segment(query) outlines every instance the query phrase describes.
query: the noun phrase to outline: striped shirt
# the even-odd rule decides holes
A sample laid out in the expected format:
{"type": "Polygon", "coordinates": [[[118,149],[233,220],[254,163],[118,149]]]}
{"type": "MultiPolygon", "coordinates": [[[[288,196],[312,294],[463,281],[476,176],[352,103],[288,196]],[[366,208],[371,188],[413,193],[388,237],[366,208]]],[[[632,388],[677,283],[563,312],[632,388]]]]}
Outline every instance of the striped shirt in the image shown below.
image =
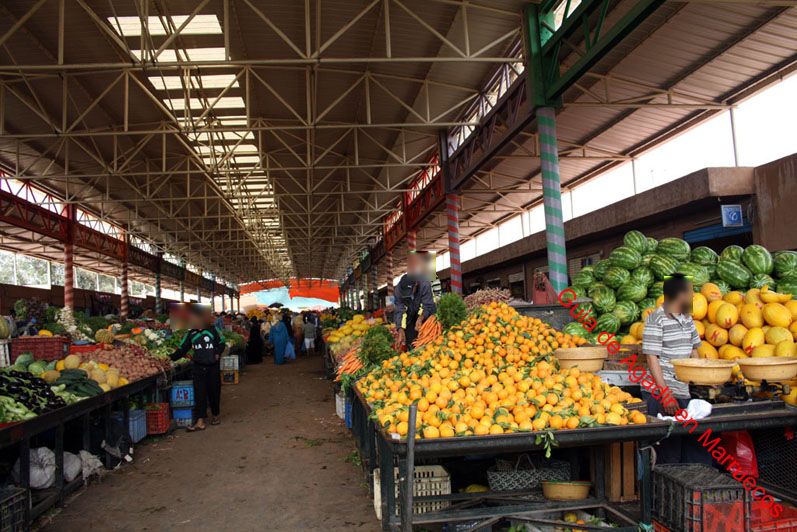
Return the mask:
{"type": "Polygon", "coordinates": [[[671,390],[674,396],[680,398],[689,398],[688,384],[677,380],[671,360],[691,357],[692,350],[700,346],[701,341],[691,316],[680,314],[669,315],[664,311],[663,307],[659,307],[647,318],[643,334],[642,350],[644,354],[658,356],[665,383],[671,390]]]}

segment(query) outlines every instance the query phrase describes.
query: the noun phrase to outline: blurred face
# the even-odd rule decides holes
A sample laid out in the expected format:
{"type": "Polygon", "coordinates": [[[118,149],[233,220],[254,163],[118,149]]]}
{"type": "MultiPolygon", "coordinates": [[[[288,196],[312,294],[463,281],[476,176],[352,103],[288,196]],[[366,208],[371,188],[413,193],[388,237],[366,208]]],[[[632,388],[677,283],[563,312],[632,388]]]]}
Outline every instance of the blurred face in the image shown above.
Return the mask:
{"type": "Polygon", "coordinates": [[[410,253],[408,257],[408,273],[414,275],[421,275],[423,272],[423,262],[420,256],[414,253],[410,253]]]}
{"type": "Polygon", "coordinates": [[[694,293],[692,284],[688,282],[687,288],[678,295],[675,300],[673,306],[678,309],[682,312],[680,313],[691,314],[692,308],[692,302],[694,293]]]}

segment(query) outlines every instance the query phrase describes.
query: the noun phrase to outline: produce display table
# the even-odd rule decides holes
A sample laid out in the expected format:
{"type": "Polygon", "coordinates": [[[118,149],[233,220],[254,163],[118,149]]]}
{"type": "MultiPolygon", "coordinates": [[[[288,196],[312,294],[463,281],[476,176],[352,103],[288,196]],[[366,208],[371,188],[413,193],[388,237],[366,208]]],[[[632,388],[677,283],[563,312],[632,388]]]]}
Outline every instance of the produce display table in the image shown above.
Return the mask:
{"type": "MultiPolygon", "coordinates": [[[[29,490],[30,455],[31,439],[48,431],[55,430],[55,446],[56,474],[54,486],[44,491],[45,495],[27,510],[25,521],[27,526],[41,514],[56,504],[61,504],[64,498],[82,484],[82,477],[66,484],[63,473],[64,441],[65,426],[68,422],[80,419],[82,423],[83,450],[90,450],[90,419],[92,414],[101,413],[105,423],[106,437],[108,437],[113,404],[120,403],[125,430],[129,430],[129,397],[151,390],[158,400],[161,390],[170,386],[171,381],[184,377],[190,372],[191,364],[184,364],[167,374],[155,375],[135,381],[126,385],[35,417],[27,421],[11,424],[0,428],[0,450],[19,444],[20,474],[20,486],[29,490]]],[[[110,457],[106,454],[106,467],[110,457]]]]}
{"type": "MultiPolygon", "coordinates": [[[[603,474],[595,475],[594,496],[587,500],[567,503],[528,501],[514,493],[495,493],[460,494],[415,498],[419,502],[442,501],[452,502],[452,506],[443,510],[416,515],[411,510],[413,502],[408,480],[413,478],[414,460],[491,454],[518,453],[543,450],[543,446],[535,443],[534,433],[518,433],[488,436],[415,440],[411,446],[405,441],[395,440],[369,420],[370,409],[357,392],[350,394],[353,401],[353,432],[369,478],[379,466],[383,530],[409,529],[410,525],[471,521],[481,521],[474,529],[491,524],[503,517],[512,517],[544,523],[543,515],[555,511],[571,511],[579,509],[601,510],[623,524],[620,530],[637,530],[638,523],[607,502],[603,474]],[[399,491],[402,504],[396,499],[396,485],[392,470],[399,465],[399,491]],[[402,506],[401,517],[396,512],[402,506]]],[[[671,435],[689,435],[688,428],[649,418],[649,423],[641,425],[607,426],[557,431],[553,432],[559,448],[593,448],[607,443],[637,441],[641,450],[640,491],[642,521],[650,524],[652,513],[652,492],[649,444],[671,435]]],[[[702,419],[691,437],[696,438],[708,429],[718,432],[786,427],[797,425],[797,410],[779,401],[764,401],[742,404],[716,405],[710,418],[702,419]]],[[[595,471],[602,471],[604,466],[602,452],[591,452],[595,471]]]]}

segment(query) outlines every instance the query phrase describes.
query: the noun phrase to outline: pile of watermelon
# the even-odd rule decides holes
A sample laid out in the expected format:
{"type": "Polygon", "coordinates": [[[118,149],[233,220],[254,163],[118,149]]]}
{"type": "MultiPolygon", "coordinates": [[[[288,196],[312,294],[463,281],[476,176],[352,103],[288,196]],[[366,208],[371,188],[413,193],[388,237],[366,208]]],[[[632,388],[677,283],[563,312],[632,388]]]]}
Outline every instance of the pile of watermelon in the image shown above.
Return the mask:
{"type": "MultiPolygon", "coordinates": [[[[797,296],[797,251],[778,251],[771,253],[761,245],[751,245],[745,248],[734,245],[726,247],[720,254],[705,246],[693,248],[685,241],[678,238],[666,238],[659,241],[633,229],[625,235],[623,245],[613,250],[607,258],[584,268],[573,277],[571,288],[581,297],[590,298],[593,303],[582,303],[582,309],[591,310],[598,322],[593,332],[605,331],[615,333],[628,330],[629,326],[640,318],[644,310],[655,307],[656,299],[662,295],[664,277],[676,271],[691,276],[695,291],[708,281],[716,284],[724,294],[731,290],[744,290],[768,285],[772,290],[797,296]]],[[[578,323],[569,323],[563,332],[591,338],[590,334],[578,323]]]]}

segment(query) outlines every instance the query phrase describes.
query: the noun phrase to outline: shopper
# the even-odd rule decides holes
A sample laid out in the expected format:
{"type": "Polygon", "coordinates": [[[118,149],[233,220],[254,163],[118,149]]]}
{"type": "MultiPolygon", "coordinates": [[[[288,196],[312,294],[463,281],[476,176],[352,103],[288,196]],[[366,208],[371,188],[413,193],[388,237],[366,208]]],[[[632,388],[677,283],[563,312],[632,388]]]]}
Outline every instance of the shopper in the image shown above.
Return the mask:
{"type": "Polygon", "coordinates": [[[217,330],[212,324],[212,316],[209,308],[191,304],[190,311],[192,327],[188,332],[180,345],[171,356],[173,361],[186,356],[191,351],[193,360],[192,373],[195,405],[193,415],[193,424],[187,429],[191,431],[202,430],[206,428],[205,420],[209,402],[212,416],[210,424],[215,425],[220,424],[220,398],[221,388],[220,359],[226,347],[223,339],[217,330]]]}
{"type": "Polygon", "coordinates": [[[306,320],[303,326],[304,340],[304,348],[308,356],[315,353],[315,349],[316,327],[314,323],[310,320],[309,316],[306,316],[306,320]]]}
{"type": "Polygon", "coordinates": [[[285,361],[285,355],[286,349],[290,341],[288,330],[283,320],[275,318],[271,326],[269,336],[269,342],[273,345],[274,351],[274,363],[277,365],[282,365],[285,361]]]}
{"type": "Polygon", "coordinates": [[[431,285],[426,267],[424,252],[411,252],[408,257],[408,271],[401,278],[395,290],[395,303],[394,318],[398,333],[398,343],[406,346],[407,351],[412,348],[412,344],[423,321],[434,314],[436,310],[431,285]]]}
{"type": "Polygon", "coordinates": [[[260,331],[261,323],[256,316],[251,316],[250,323],[249,337],[246,349],[246,364],[257,364],[262,363],[263,359],[264,345],[264,341],[260,331]]]}
{"type": "MultiPolygon", "coordinates": [[[[672,416],[681,408],[686,408],[690,399],[689,384],[676,380],[672,359],[699,358],[697,348],[702,344],[691,315],[693,288],[690,279],[680,273],[675,273],[665,278],[663,285],[664,303],[647,318],[643,334],[642,352],[647,356],[648,369],[660,390],[669,388],[675,400],[662,403],[645,390],[641,390],[642,398],[646,401],[648,414],[655,417],[660,413],[666,416],[672,416]]],[[[711,463],[711,457],[697,442],[695,438],[670,437],[661,441],[656,450],[657,463],[711,463]]]]}

